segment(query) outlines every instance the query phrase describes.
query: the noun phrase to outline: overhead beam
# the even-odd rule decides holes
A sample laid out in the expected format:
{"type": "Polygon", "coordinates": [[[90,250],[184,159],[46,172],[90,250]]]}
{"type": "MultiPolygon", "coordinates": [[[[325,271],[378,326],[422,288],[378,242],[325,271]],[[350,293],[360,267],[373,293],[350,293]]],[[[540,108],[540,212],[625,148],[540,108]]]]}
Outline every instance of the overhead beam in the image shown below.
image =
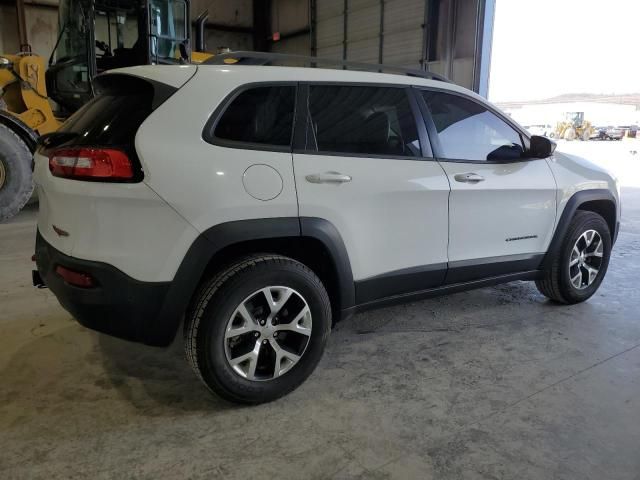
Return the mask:
{"type": "MultiPolygon", "coordinates": [[[[59,6],[57,3],[51,3],[42,1],[32,0],[28,0],[23,2],[25,7],[33,7],[53,9],[58,10],[59,6]]],[[[0,5],[5,5],[12,6],[16,5],[16,0],[0,0],[0,5]]]]}
{"type": "MultiPolygon", "coordinates": [[[[204,25],[205,30],[212,30],[228,32],[235,33],[239,33],[252,34],[254,31],[253,27],[238,26],[206,22],[204,25]]],[[[197,22],[193,21],[192,24],[195,28],[197,22]]]]}

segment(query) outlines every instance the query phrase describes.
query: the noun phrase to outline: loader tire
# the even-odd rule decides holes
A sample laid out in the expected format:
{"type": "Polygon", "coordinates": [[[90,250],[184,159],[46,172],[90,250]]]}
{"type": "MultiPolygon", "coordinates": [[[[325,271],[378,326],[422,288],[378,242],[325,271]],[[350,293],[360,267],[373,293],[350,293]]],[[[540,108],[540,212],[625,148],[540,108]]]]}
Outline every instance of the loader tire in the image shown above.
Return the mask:
{"type": "Polygon", "coordinates": [[[571,128],[569,128],[565,131],[564,135],[564,139],[570,141],[571,141],[575,140],[577,136],[576,133],[575,129],[571,128]]]}
{"type": "Polygon", "coordinates": [[[7,221],[18,213],[29,200],[33,191],[32,168],[32,153],[22,139],[9,128],[4,125],[0,125],[0,223],[7,221]]]}

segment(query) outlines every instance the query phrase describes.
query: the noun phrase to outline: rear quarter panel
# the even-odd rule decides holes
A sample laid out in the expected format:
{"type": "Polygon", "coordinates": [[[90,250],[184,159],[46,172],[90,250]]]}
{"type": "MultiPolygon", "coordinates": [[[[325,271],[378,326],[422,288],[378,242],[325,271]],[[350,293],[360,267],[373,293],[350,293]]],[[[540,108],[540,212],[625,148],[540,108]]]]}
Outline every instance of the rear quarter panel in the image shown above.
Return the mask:
{"type": "Polygon", "coordinates": [[[136,137],[136,148],[145,172],[145,182],[173,208],[200,232],[223,222],[247,219],[298,216],[298,211],[291,153],[264,152],[211,145],[203,140],[202,134],[205,124],[218,105],[237,87],[251,82],[241,69],[200,68],[195,76],[181,89],[156,110],[141,126],[136,137]],[[254,164],[267,164],[276,169],[282,178],[282,190],[276,198],[266,201],[256,199],[247,193],[243,185],[243,176],[248,167],[254,164]]]}

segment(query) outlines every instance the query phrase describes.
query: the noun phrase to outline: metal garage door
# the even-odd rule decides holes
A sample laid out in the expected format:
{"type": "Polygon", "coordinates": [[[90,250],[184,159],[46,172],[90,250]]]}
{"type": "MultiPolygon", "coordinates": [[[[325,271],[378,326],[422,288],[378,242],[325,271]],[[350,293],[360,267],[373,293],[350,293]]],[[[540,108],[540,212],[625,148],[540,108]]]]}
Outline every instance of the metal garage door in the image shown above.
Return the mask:
{"type": "Polygon", "coordinates": [[[424,33],[425,0],[347,0],[322,0],[317,3],[317,55],[321,56],[373,63],[382,63],[407,66],[418,68],[423,55],[424,33]]]}

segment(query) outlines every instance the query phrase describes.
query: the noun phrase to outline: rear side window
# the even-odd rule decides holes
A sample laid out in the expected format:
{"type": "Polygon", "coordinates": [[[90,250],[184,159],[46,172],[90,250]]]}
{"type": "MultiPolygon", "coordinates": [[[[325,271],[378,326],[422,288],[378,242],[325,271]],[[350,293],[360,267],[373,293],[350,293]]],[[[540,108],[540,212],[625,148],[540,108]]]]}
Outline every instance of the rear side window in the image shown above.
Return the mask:
{"type": "Polygon", "coordinates": [[[415,121],[405,90],[400,88],[369,86],[311,86],[309,102],[309,130],[307,134],[307,149],[329,152],[360,154],[382,156],[398,156],[419,157],[421,153],[415,121]]]}
{"type": "Polygon", "coordinates": [[[253,88],[243,91],[233,99],[213,126],[213,135],[205,129],[205,139],[210,141],[214,138],[222,140],[282,147],[290,145],[292,136],[295,100],[295,86],[266,86],[253,88]]]}
{"type": "Polygon", "coordinates": [[[471,100],[455,95],[432,91],[422,91],[423,97],[429,109],[437,131],[444,158],[449,159],[477,161],[487,161],[498,160],[503,161],[520,159],[524,151],[521,137],[517,131],[496,115],[480,104],[471,100]]]}

